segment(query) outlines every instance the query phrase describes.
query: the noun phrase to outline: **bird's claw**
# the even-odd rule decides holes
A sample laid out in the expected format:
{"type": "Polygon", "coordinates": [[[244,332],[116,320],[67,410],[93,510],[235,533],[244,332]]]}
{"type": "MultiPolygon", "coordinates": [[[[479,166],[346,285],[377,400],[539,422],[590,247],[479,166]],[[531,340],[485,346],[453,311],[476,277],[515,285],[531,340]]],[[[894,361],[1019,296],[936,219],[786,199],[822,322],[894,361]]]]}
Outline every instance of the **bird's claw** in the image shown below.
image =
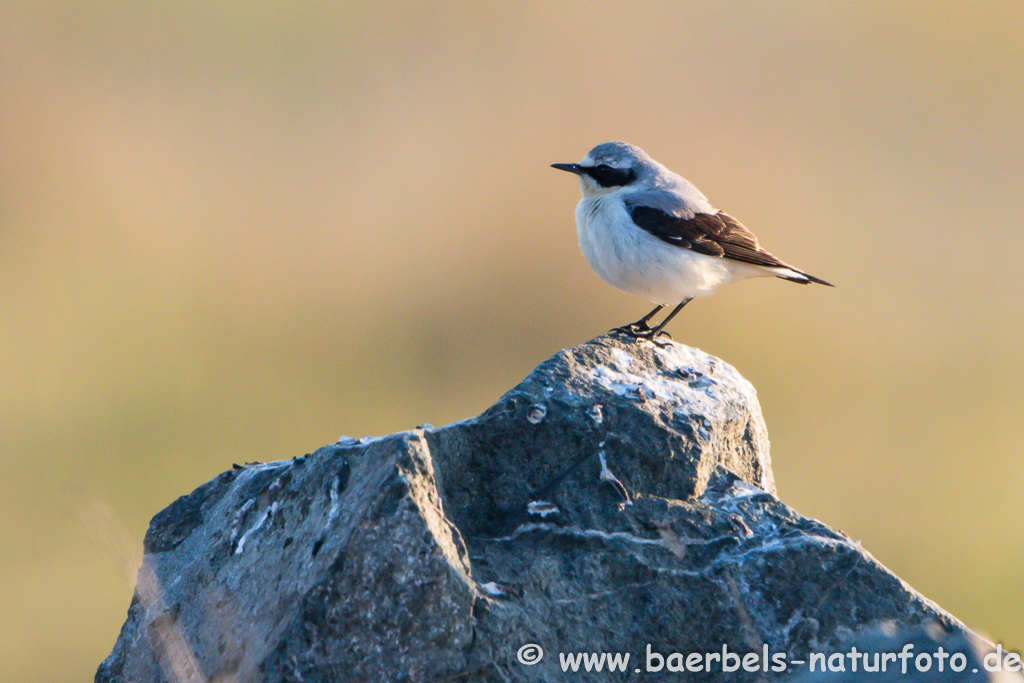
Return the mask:
{"type": "Polygon", "coordinates": [[[639,338],[654,331],[652,328],[644,322],[638,322],[640,321],[623,326],[614,328],[608,331],[611,333],[617,333],[635,338],[639,338]]]}
{"type": "Polygon", "coordinates": [[[662,348],[667,347],[673,338],[666,330],[657,330],[644,323],[636,322],[628,325],[614,328],[609,331],[609,333],[616,333],[633,338],[637,342],[644,341],[648,341],[662,348]]]}
{"type": "Polygon", "coordinates": [[[672,345],[673,339],[669,332],[663,330],[657,331],[650,329],[651,330],[633,335],[637,342],[644,341],[648,341],[661,348],[665,348],[672,345]]]}
{"type": "Polygon", "coordinates": [[[616,333],[635,338],[642,332],[633,324],[614,328],[608,331],[610,335],[616,333]]]}

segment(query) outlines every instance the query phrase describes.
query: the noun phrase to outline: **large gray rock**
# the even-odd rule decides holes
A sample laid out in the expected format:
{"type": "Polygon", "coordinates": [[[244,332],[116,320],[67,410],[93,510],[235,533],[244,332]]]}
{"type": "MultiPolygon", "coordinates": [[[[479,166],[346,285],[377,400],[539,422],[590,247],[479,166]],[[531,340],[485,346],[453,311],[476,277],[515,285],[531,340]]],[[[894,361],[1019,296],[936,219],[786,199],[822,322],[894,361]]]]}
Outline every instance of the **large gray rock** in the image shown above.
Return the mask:
{"type": "MultiPolygon", "coordinates": [[[[136,594],[114,650],[97,672],[96,681],[577,681],[561,669],[559,653],[630,653],[628,665],[613,678],[660,677],[683,661],[670,653],[784,653],[790,662],[815,651],[836,649],[849,634],[886,620],[906,627],[929,621],[958,632],[962,625],[894,576],[847,536],[795,513],[775,497],[766,432],[754,390],[732,367],[702,352],[675,344],[663,348],[606,337],[554,355],[481,416],[437,429],[428,427],[376,439],[342,439],[305,457],[229,470],[161,511],[150,524],[136,594]]],[[[761,680],[785,677],[784,671],[722,672],[720,662],[699,680],[761,680]]]]}

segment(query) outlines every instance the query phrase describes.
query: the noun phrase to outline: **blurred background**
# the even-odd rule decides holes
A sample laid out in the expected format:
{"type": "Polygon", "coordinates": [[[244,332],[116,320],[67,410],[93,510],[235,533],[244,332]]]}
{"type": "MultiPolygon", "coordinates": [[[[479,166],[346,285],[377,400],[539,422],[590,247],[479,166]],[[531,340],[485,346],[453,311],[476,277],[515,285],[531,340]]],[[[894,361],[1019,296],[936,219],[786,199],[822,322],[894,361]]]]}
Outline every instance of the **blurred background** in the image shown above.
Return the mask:
{"type": "Polygon", "coordinates": [[[776,280],[745,281],[689,306],[671,326],[674,337],[733,363],[758,389],[768,426],[780,496],[795,509],[846,531],[907,582],[983,634],[1011,648],[1024,648],[1024,502],[1020,469],[1024,440],[1021,280],[1024,261],[1024,5],[1019,2],[522,2],[517,3],[55,2],[7,0],[0,25],[0,438],[0,680],[88,680],[114,643],[129,604],[144,531],[155,512],[237,462],[291,458],[347,435],[379,434],[476,415],[550,354],[642,316],[651,306],[602,284],[578,252],[573,219],[578,183],[547,165],[578,160],[598,142],[619,138],[641,146],[755,231],[769,250],[839,287],[799,287],[776,280]]]}

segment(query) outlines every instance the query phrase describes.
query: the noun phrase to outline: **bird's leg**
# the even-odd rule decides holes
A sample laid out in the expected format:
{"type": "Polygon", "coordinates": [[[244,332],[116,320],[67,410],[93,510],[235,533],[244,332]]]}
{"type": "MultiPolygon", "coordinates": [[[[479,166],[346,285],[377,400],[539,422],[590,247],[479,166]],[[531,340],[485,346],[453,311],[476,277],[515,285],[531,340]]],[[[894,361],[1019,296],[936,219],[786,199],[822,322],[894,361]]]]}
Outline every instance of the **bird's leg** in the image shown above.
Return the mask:
{"type": "Polygon", "coordinates": [[[692,300],[692,297],[681,301],[666,317],[662,322],[655,327],[634,335],[638,339],[645,339],[657,343],[656,338],[659,334],[667,337],[671,340],[671,335],[663,331],[666,326],[679,312],[687,304],[692,300]]]}
{"type": "Polygon", "coordinates": [[[663,309],[665,305],[659,305],[638,321],[622,327],[613,328],[610,332],[616,332],[635,337],[639,334],[646,332],[652,329],[649,325],[650,319],[663,309]]]}

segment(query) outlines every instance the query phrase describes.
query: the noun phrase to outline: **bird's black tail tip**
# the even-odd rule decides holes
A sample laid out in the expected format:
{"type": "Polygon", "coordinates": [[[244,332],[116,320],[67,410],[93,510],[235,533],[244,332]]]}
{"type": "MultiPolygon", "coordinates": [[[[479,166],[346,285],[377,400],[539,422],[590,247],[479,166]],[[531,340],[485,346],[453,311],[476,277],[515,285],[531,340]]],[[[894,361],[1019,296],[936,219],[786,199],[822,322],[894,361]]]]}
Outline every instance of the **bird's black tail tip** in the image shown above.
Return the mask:
{"type": "Polygon", "coordinates": [[[783,276],[778,276],[782,279],[806,285],[813,283],[831,287],[836,287],[831,283],[808,274],[797,270],[798,275],[789,277],[783,276]]]}
{"type": "Polygon", "coordinates": [[[835,285],[829,282],[804,273],[805,277],[811,282],[822,285],[830,287],[835,287],[835,285]]]}

